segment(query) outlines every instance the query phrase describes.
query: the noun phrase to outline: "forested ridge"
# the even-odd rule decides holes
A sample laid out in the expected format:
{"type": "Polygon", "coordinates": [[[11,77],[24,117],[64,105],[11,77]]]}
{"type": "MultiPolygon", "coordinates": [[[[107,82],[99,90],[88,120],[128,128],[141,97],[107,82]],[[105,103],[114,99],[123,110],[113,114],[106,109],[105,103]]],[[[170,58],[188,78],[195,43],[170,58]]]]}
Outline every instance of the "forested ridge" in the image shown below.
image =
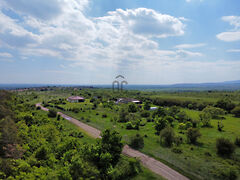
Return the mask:
{"type": "Polygon", "coordinates": [[[121,154],[123,144],[119,133],[108,129],[102,132],[102,139],[97,139],[95,143],[87,143],[83,141],[84,135],[76,129],[70,128],[66,125],[63,119],[58,116],[54,117],[48,117],[47,113],[40,111],[32,104],[27,103],[20,97],[5,91],[0,91],[0,179],[125,179],[133,176],[141,171],[140,165],[137,160],[124,157],[121,154]]]}

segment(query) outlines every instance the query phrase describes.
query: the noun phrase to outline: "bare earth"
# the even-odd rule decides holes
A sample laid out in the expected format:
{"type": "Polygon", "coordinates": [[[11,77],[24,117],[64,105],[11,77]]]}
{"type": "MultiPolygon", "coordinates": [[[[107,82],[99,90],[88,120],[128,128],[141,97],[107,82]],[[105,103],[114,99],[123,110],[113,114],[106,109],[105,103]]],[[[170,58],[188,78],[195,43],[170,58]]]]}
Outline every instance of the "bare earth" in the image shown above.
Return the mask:
{"type": "MultiPolygon", "coordinates": [[[[131,148],[127,145],[126,144],[123,148],[123,149],[122,153],[130,157],[135,157],[139,159],[145,167],[165,178],[169,180],[188,180],[188,178],[182,175],[176,171],[167,166],[159,161],[155,160],[155,159],[148,156],[138,151],[131,148]]],[[[102,132],[95,128],[94,128],[71,117],[62,113],[63,112],[58,112],[59,115],[65,119],[69,121],[77,126],[81,128],[85,131],[91,136],[95,138],[101,138],[100,133],[102,132]]],[[[42,110],[47,111],[48,111],[48,109],[42,106],[41,103],[36,104],[36,106],[41,108],[42,110]]]]}

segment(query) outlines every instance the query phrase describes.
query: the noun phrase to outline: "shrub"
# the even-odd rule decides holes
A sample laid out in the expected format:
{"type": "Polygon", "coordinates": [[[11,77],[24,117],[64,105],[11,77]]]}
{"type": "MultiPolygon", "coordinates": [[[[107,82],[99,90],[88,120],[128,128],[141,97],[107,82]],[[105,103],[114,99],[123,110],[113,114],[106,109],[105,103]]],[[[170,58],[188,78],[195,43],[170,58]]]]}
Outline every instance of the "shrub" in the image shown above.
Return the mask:
{"type": "Polygon", "coordinates": [[[128,107],[128,112],[133,113],[137,112],[137,108],[136,104],[132,103],[130,103],[128,107]]]}
{"type": "Polygon", "coordinates": [[[171,127],[167,127],[163,129],[160,134],[160,141],[165,145],[169,147],[173,145],[172,144],[174,141],[175,135],[173,129],[171,127]]]}
{"type": "Polygon", "coordinates": [[[107,114],[102,114],[102,118],[107,118],[107,114]]]}
{"type": "Polygon", "coordinates": [[[235,145],[240,147],[240,137],[236,137],[235,141],[235,145]]]}
{"type": "Polygon", "coordinates": [[[185,128],[185,124],[183,123],[179,123],[178,129],[179,127],[180,130],[184,130],[185,128]]]}
{"type": "Polygon", "coordinates": [[[166,119],[162,118],[158,118],[155,122],[155,126],[156,134],[158,134],[159,135],[161,130],[162,130],[167,126],[168,122],[166,119]]]}
{"type": "Polygon", "coordinates": [[[209,118],[214,118],[215,119],[219,118],[220,115],[224,115],[225,113],[226,112],[222,109],[217,107],[207,106],[207,107],[203,109],[203,113],[210,114],[211,117],[209,118]]]}
{"type": "Polygon", "coordinates": [[[185,129],[188,129],[192,127],[192,123],[188,121],[185,125],[185,129]]]}
{"type": "Polygon", "coordinates": [[[57,116],[57,112],[54,110],[50,109],[48,113],[48,117],[55,118],[57,116]]]}
{"type": "Polygon", "coordinates": [[[174,147],[174,149],[173,147],[171,151],[175,153],[180,154],[182,153],[182,149],[178,148],[179,147],[174,147]]]}
{"type": "Polygon", "coordinates": [[[230,112],[236,116],[234,117],[240,117],[240,106],[238,106],[234,108],[234,109],[230,112]]]}
{"type": "Polygon", "coordinates": [[[144,146],[144,141],[143,137],[139,134],[135,134],[137,135],[131,137],[130,140],[130,144],[129,144],[132,148],[137,149],[142,149],[144,146]]]}
{"type": "Polygon", "coordinates": [[[205,127],[211,127],[211,117],[212,117],[210,113],[208,113],[204,112],[204,113],[199,115],[200,119],[202,123],[202,126],[205,127]]]}
{"type": "Polygon", "coordinates": [[[38,106],[37,107],[36,109],[39,110],[42,108],[38,106]]]}
{"type": "Polygon", "coordinates": [[[187,137],[190,143],[194,144],[198,141],[197,140],[201,135],[200,131],[198,130],[200,129],[194,128],[189,128],[187,131],[187,137]]]}
{"type": "Polygon", "coordinates": [[[144,111],[141,113],[141,117],[145,117],[146,118],[150,116],[150,112],[148,111],[144,111]]]}
{"type": "Polygon", "coordinates": [[[221,137],[222,138],[218,138],[216,141],[216,143],[217,153],[222,156],[229,156],[233,154],[235,150],[235,147],[233,143],[228,139],[221,137]]]}
{"type": "Polygon", "coordinates": [[[171,116],[165,116],[164,119],[170,123],[171,125],[175,119],[171,116]]]}
{"type": "Polygon", "coordinates": [[[174,143],[178,146],[183,143],[183,138],[180,136],[176,136],[178,137],[175,137],[174,143]]]}

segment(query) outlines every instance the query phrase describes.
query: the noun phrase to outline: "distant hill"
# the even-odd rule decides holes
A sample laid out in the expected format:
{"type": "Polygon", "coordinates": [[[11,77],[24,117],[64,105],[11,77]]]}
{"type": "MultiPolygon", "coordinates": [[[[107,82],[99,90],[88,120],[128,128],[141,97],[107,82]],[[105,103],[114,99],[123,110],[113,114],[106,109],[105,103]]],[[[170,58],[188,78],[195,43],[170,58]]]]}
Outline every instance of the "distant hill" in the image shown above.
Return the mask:
{"type": "MultiPolygon", "coordinates": [[[[220,90],[227,91],[231,91],[240,90],[240,80],[235,80],[237,81],[226,81],[222,82],[206,83],[184,83],[168,85],[126,85],[125,84],[124,89],[135,90],[158,91],[200,91],[213,90],[222,91],[220,90]]],[[[26,88],[50,86],[67,87],[80,87],[80,85],[74,85],[54,84],[0,84],[0,89],[9,89],[26,88]]],[[[110,84],[106,85],[91,85],[91,87],[98,88],[110,88],[113,86],[110,84]]]]}

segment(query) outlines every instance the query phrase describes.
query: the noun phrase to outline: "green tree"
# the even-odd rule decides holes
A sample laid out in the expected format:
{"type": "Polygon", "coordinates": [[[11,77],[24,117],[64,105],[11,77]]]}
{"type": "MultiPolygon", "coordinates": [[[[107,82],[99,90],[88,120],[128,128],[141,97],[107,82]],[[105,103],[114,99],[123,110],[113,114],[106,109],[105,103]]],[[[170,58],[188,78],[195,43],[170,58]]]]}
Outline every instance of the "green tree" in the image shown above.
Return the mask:
{"type": "Polygon", "coordinates": [[[202,123],[203,127],[211,127],[211,119],[212,117],[210,113],[206,112],[203,113],[199,115],[199,116],[202,123]]]}
{"type": "Polygon", "coordinates": [[[156,134],[158,134],[159,135],[161,131],[162,130],[168,125],[168,121],[164,118],[157,118],[155,121],[155,126],[156,134]]]}
{"type": "Polygon", "coordinates": [[[102,137],[100,145],[103,152],[107,152],[111,154],[112,155],[112,159],[111,162],[114,167],[117,163],[120,157],[121,151],[122,153],[123,144],[121,140],[122,138],[120,134],[116,131],[115,130],[111,131],[110,129],[106,129],[101,133],[101,137],[102,137]]]}
{"type": "Polygon", "coordinates": [[[131,137],[130,140],[130,144],[129,144],[132,148],[137,149],[142,149],[144,146],[144,141],[143,137],[139,134],[135,134],[137,135],[131,137]]]}
{"type": "Polygon", "coordinates": [[[175,136],[175,134],[172,128],[168,126],[162,130],[160,134],[160,139],[161,143],[162,143],[167,146],[170,147],[171,147],[173,142],[174,142],[175,136]]]}
{"type": "Polygon", "coordinates": [[[151,102],[147,101],[144,103],[144,108],[143,106],[144,110],[150,110],[150,106],[151,108],[150,103],[151,102]]]}
{"type": "Polygon", "coordinates": [[[218,138],[216,141],[216,143],[217,153],[222,156],[229,156],[233,154],[235,150],[235,147],[233,143],[228,139],[221,137],[222,138],[218,138]]]}
{"type": "Polygon", "coordinates": [[[240,106],[238,106],[234,108],[234,109],[230,112],[236,116],[234,117],[240,117],[240,106]]]}
{"type": "Polygon", "coordinates": [[[133,113],[137,112],[137,108],[136,104],[132,103],[131,102],[128,106],[128,112],[133,113]]]}
{"type": "Polygon", "coordinates": [[[187,131],[187,137],[190,143],[195,144],[196,143],[198,138],[201,137],[201,133],[200,133],[199,129],[195,128],[189,128],[187,131]]]}

